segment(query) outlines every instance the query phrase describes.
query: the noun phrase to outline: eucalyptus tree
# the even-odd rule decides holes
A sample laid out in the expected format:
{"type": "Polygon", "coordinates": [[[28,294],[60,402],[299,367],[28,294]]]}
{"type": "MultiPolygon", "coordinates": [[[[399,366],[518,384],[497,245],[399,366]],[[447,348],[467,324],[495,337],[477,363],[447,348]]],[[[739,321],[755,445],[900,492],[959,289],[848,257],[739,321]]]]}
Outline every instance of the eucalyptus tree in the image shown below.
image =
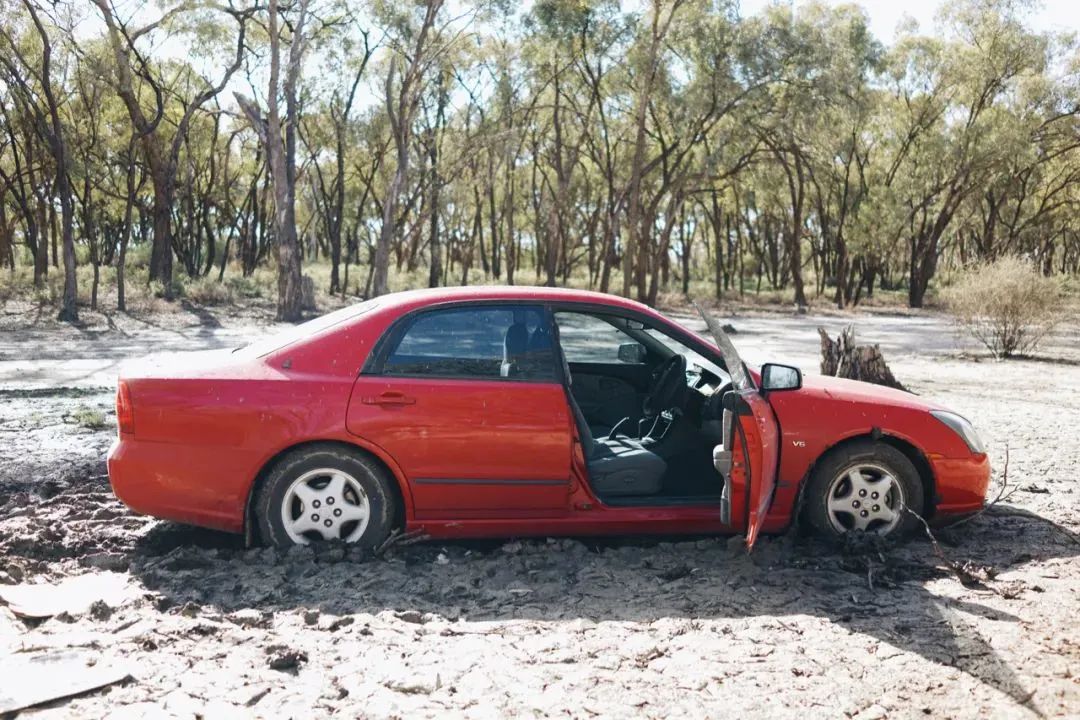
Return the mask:
{"type": "Polygon", "coordinates": [[[382,223],[373,261],[373,295],[381,295],[389,292],[388,275],[390,251],[397,234],[399,204],[408,173],[413,127],[419,107],[424,82],[429,71],[452,41],[453,31],[442,18],[444,0],[424,0],[417,8],[380,1],[374,7],[389,28],[387,43],[392,54],[385,80],[385,108],[395,149],[396,166],[382,202],[382,223]]]}
{"type": "MultiPolygon", "coordinates": [[[[105,24],[107,37],[114,56],[113,81],[117,93],[123,101],[143,151],[153,189],[153,242],[149,277],[162,283],[166,297],[172,297],[172,210],[174,205],[179,158],[186,133],[194,115],[208,102],[219,95],[242,65],[246,54],[245,37],[254,8],[239,8],[230,0],[225,3],[198,2],[173,4],[154,20],[138,27],[130,27],[111,0],[93,0],[105,24]],[[195,36],[203,34],[213,38],[219,37],[222,18],[230,18],[236,25],[234,50],[217,82],[200,76],[200,89],[189,97],[170,98],[169,90],[176,79],[164,75],[147,54],[154,45],[155,38],[179,32],[195,36]]],[[[178,72],[185,74],[196,72],[191,64],[182,64],[178,72]]]]}
{"type": "Polygon", "coordinates": [[[47,27],[40,11],[32,0],[22,0],[23,6],[30,17],[39,47],[40,61],[29,58],[18,40],[7,27],[0,27],[0,35],[6,47],[0,48],[0,62],[6,71],[5,78],[22,108],[48,146],[54,163],[55,191],[60,204],[64,275],[64,287],[59,316],[60,320],[74,322],[78,320],[76,262],[74,244],[74,207],[71,183],[71,159],[66,129],[61,119],[61,94],[54,87],[53,75],[55,58],[53,33],[58,31],[53,27],[47,27]]]}

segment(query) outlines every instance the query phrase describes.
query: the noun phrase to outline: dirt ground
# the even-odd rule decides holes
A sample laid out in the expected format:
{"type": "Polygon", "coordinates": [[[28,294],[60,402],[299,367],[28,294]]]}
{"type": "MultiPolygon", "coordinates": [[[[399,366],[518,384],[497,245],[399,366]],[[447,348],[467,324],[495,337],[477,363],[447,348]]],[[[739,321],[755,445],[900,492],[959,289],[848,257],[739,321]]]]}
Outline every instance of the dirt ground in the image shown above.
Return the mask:
{"type": "Polygon", "coordinates": [[[782,359],[815,370],[818,324],[834,332],[853,321],[861,340],[880,343],[899,380],[972,418],[988,443],[999,483],[1007,449],[1009,501],[961,527],[938,532],[943,553],[985,580],[964,586],[924,539],[900,547],[829,549],[796,534],[763,539],[749,556],[737,538],[574,540],[413,545],[374,559],[340,547],[244,550],[239,538],[133,516],[110,494],[103,457],[115,433],[112,387],[120,361],[153,351],[231,346],[266,330],[260,314],[187,307],[153,318],[98,317],[80,329],[62,327],[11,304],[0,315],[0,590],[76,577],[117,581],[117,597],[87,609],[26,622],[0,603],[0,699],[27,661],[61,652],[131,676],[125,682],[21,713],[19,718],[128,717],[648,717],[957,718],[1080,717],[1080,548],[1076,533],[1080,526],[1080,345],[1076,327],[1065,328],[1033,359],[997,363],[973,353],[937,314],[724,313],[738,332],[732,338],[749,362],[782,359]]]}

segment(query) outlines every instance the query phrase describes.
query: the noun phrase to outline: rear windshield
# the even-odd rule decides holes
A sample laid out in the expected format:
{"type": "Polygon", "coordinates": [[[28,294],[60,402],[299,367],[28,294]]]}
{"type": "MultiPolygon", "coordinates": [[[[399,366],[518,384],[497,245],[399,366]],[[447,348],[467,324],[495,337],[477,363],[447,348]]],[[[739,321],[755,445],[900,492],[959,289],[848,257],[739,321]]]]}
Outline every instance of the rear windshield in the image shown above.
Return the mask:
{"type": "Polygon", "coordinates": [[[234,352],[239,355],[250,357],[261,357],[299,341],[351,320],[375,308],[378,303],[374,300],[369,300],[343,308],[295,326],[290,327],[238,348],[234,352]]]}

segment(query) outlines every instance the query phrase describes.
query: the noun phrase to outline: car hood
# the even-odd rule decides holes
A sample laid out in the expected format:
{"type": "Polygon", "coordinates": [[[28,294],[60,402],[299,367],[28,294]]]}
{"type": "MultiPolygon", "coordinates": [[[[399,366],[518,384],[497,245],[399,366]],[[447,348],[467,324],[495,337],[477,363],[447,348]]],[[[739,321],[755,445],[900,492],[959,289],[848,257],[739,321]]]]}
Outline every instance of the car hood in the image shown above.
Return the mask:
{"type": "Polygon", "coordinates": [[[821,375],[805,375],[800,393],[834,401],[864,403],[920,410],[935,410],[944,409],[941,405],[904,391],[860,381],[821,375]]]}

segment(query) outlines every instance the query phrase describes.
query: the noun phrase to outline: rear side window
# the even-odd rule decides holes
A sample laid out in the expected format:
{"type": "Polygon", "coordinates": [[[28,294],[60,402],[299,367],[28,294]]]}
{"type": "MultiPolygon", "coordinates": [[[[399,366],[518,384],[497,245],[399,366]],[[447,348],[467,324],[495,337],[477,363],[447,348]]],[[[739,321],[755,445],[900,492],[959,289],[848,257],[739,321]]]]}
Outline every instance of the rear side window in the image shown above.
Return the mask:
{"type": "Polygon", "coordinates": [[[384,360],[382,374],[391,375],[555,381],[554,348],[543,308],[536,306],[486,306],[471,308],[454,308],[425,312],[413,319],[384,360]]]}

